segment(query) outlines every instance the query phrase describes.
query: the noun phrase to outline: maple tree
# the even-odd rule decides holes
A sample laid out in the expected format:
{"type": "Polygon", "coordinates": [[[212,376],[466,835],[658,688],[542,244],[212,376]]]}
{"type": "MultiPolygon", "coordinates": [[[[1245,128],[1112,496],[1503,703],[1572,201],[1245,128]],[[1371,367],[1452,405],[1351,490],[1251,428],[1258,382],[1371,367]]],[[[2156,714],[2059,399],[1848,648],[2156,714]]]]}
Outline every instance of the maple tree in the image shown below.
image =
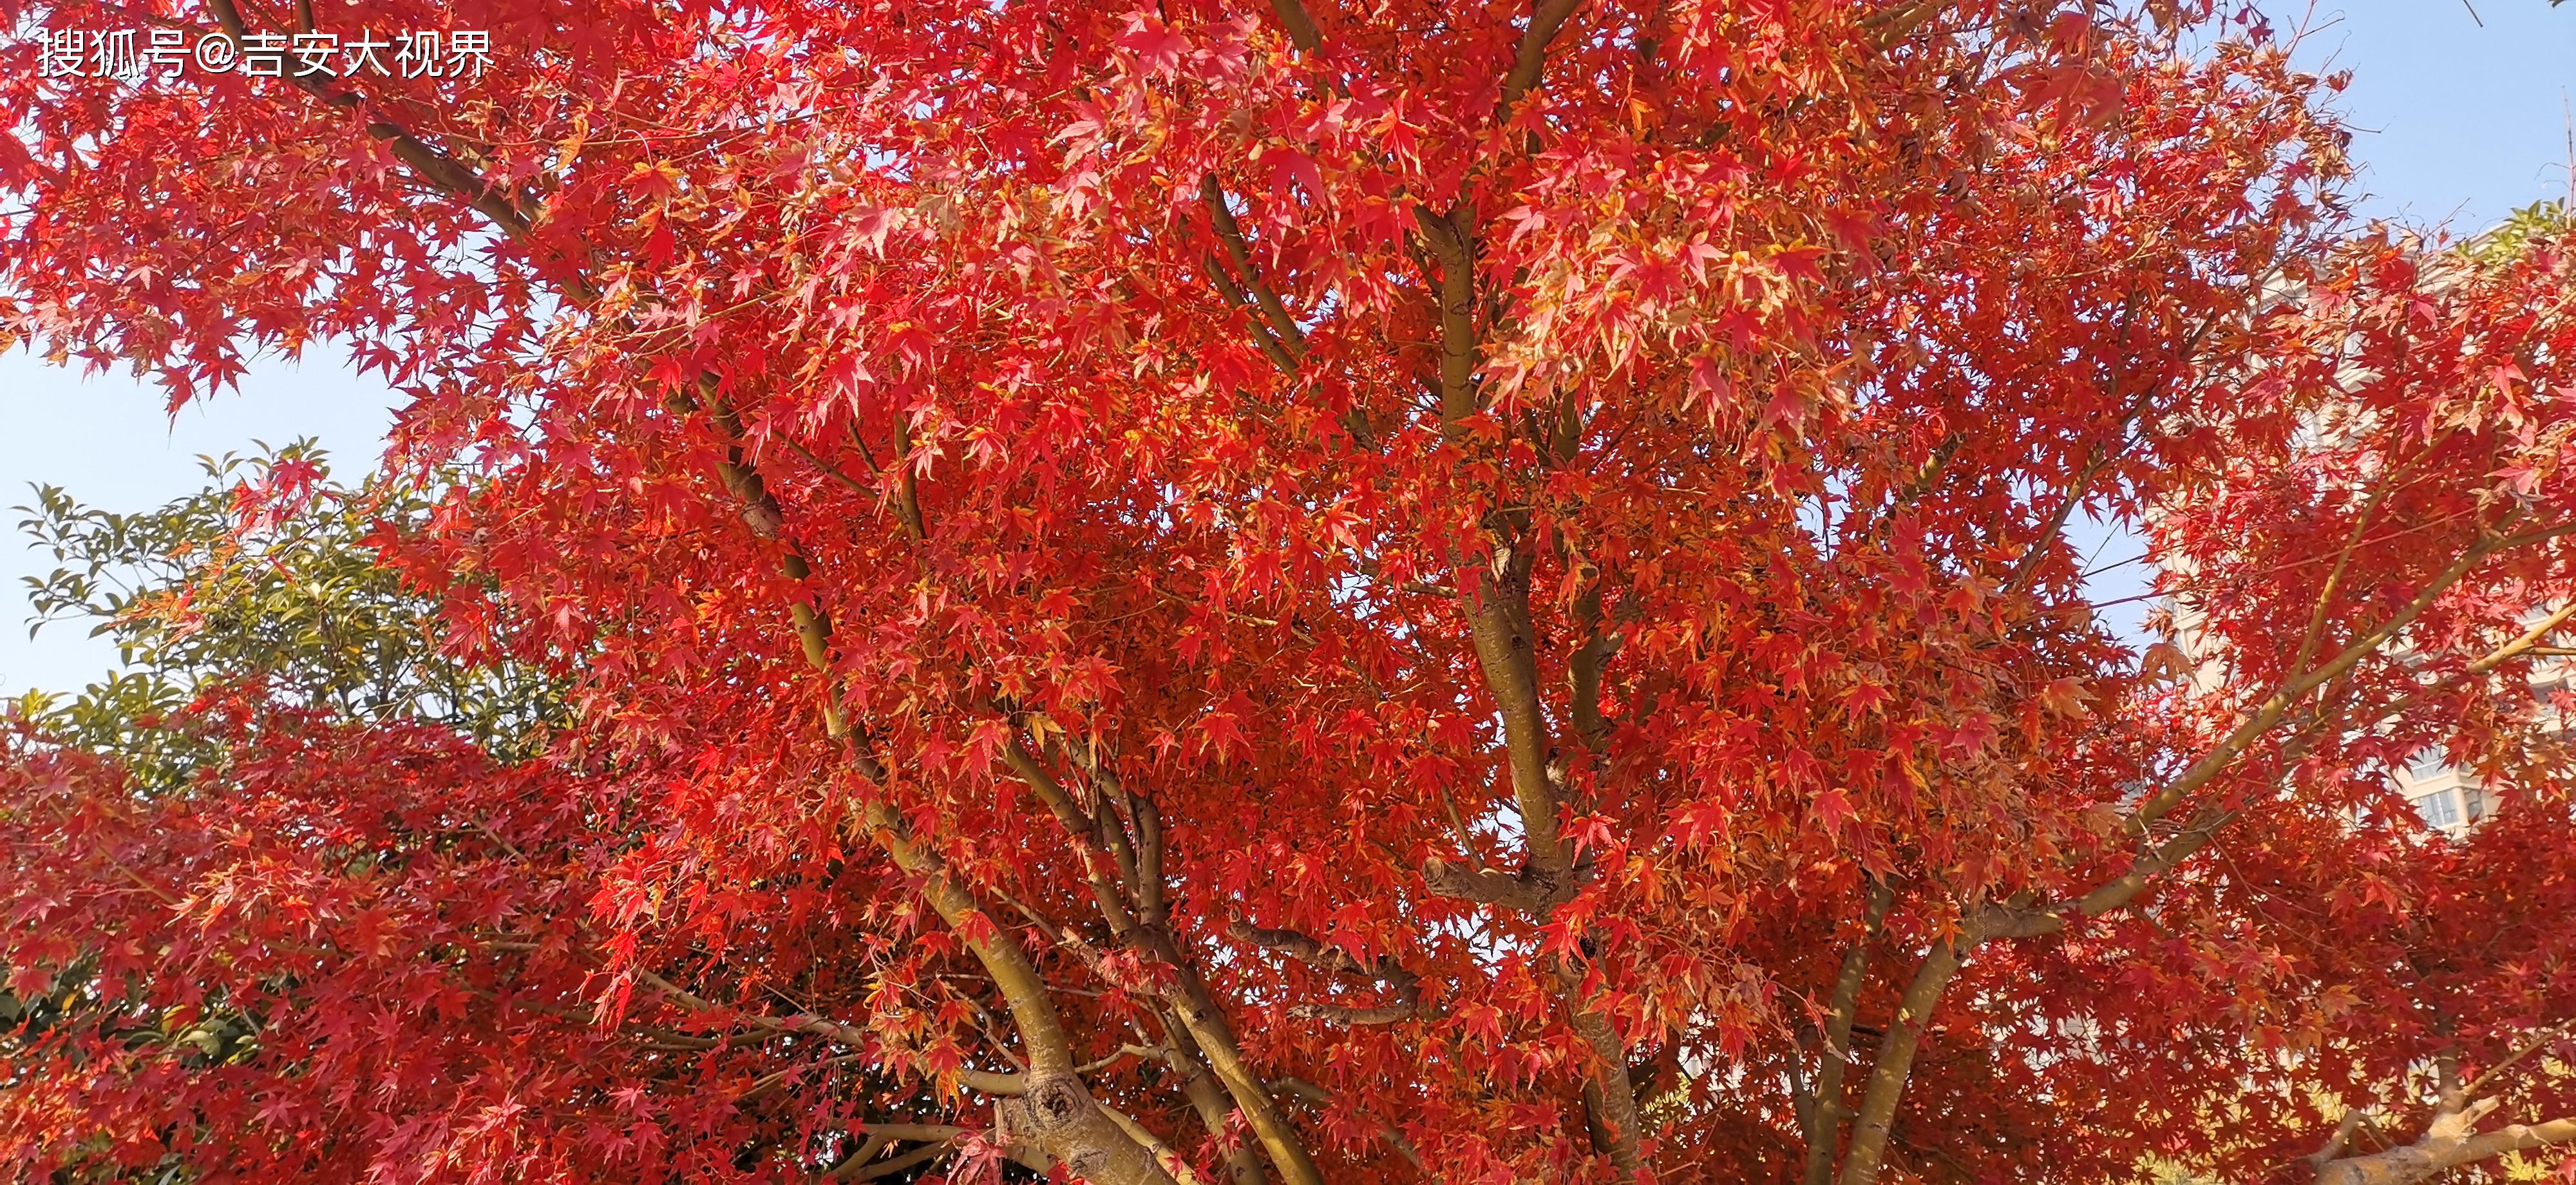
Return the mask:
{"type": "MultiPolygon", "coordinates": [[[[482,73],[49,78],[31,38],[4,49],[0,325],[61,360],[137,367],[185,402],[233,383],[250,353],[334,340],[408,394],[386,468],[433,491],[368,545],[436,614],[440,654],[562,673],[568,720],[538,754],[503,752],[437,720],[351,713],[251,678],[192,683],[191,726],[221,749],[175,786],[29,723],[0,761],[13,1030],[0,1089],[0,1156],[57,1179],[780,1180],[1058,1175],[1097,1182],[2126,1180],[2155,1159],[2219,1176],[2398,1185],[2576,1142],[2567,950],[2576,926],[2576,823],[2557,662],[2576,606],[2576,263],[2551,220],[2464,253],[2349,224],[2343,130],[2258,15],[2205,2],[1715,0],[1518,6],[962,4],[0,3],[18,29],[140,24],[239,39],[392,28],[489,30],[482,73]],[[2089,604],[2079,521],[2146,539],[2175,617],[2162,640],[2124,640],[2089,604]],[[2424,829],[2388,774],[2430,747],[2489,783],[2494,817],[2457,840],[2424,829]]],[[[279,466],[238,494],[245,539],[295,514],[311,474],[279,466]]]]}

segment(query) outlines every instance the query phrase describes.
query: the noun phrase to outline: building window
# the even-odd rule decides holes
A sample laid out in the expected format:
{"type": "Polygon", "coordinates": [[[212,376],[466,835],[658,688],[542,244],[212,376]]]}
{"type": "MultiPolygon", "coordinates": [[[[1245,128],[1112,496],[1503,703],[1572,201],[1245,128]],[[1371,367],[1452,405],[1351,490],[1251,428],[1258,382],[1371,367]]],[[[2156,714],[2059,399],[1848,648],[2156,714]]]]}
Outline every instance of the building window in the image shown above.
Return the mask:
{"type": "Polygon", "coordinates": [[[2426,825],[2438,829],[2447,829],[2457,826],[2461,820],[2457,802],[2447,789],[2416,797],[2412,801],[2426,825]]]}
{"type": "Polygon", "coordinates": [[[2437,778],[2450,771],[2443,751],[2438,745],[2419,752],[2410,763],[2407,770],[2409,781],[2420,784],[2437,778]]]}
{"type": "Polygon", "coordinates": [[[2482,819],[2488,810],[2482,787],[2471,785],[2464,785],[2461,790],[2467,820],[2474,823],[2482,819]]]}

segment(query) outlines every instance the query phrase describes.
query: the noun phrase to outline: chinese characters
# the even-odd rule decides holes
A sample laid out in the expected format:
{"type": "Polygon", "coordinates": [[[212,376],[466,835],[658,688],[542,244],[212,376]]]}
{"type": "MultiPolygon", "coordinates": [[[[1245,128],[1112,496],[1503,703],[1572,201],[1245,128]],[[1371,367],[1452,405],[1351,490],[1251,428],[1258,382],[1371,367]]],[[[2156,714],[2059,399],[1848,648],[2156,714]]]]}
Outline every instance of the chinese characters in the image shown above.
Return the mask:
{"type": "Polygon", "coordinates": [[[238,73],[247,77],[378,76],[479,78],[489,62],[490,36],[487,30],[412,30],[381,36],[370,29],[345,40],[339,33],[250,32],[238,38],[219,31],[189,37],[189,30],[156,27],[147,29],[78,29],[43,32],[42,76],[52,78],[173,79],[190,70],[211,74],[238,73]]]}

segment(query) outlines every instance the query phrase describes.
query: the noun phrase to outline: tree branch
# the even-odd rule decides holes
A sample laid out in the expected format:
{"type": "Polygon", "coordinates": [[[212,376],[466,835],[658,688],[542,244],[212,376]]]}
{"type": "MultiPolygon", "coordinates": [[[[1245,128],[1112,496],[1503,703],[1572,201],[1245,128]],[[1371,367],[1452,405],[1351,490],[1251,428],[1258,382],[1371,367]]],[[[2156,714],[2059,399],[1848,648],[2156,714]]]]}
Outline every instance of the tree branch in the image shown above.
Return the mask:
{"type": "MultiPolygon", "coordinates": [[[[1437,860],[1425,861],[1425,887],[1438,894],[1514,904],[1541,918],[1575,893],[1582,872],[1560,831],[1561,796],[1550,769],[1554,748],[1540,693],[1528,584],[1535,556],[1520,544],[1526,527],[1507,512],[1494,511],[1484,524],[1494,546],[1489,564],[1461,566],[1456,579],[1472,647],[1504,727],[1505,755],[1525,849],[1517,890],[1494,872],[1456,873],[1437,860]]],[[[1472,201],[1462,200],[1443,216],[1416,205],[1417,227],[1437,274],[1427,278],[1436,295],[1442,349],[1436,383],[1443,441],[1462,445],[1472,436],[1468,419],[1482,410],[1477,373],[1481,363],[1476,322],[1476,234],[1472,201]]],[[[1627,1050],[1607,1018],[1587,1007],[1582,973],[1560,963],[1554,970],[1572,1028],[1593,1052],[1590,1080],[1583,1093],[1587,1115],[1613,1163],[1632,1178],[1647,1172],[1641,1148],[1641,1114],[1627,1070],[1627,1050]]],[[[1522,97],[1538,86],[1548,46],[1581,0],[1541,0],[1519,42],[1513,68],[1505,80],[1497,118],[1506,122],[1522,97]]]]}
{"type": "Polygon", "coordinates": [[[1254,1146],[1229,1139],[1229,1118],[1233,1110],[1229,1096],[1210,1071],[1205,1058],[1184,1024],[1166,1008],[1155,1008],[1154,1016],[1170,1042],[1165,1051],[1165,1060],[1182,1080],[1183,1092],[1210,1138],[1229,1146],[1225,1152],[1228,1171],[1236,1185],[1265,1185],[1266,1177],[1261,1156],[1255,1153],[1254,1146]]]}
{"type": "MultiPolygon", "coordinates": [[[[1576,738],[1597,757],[1608,743],[1610,726],[1601,711],[1600,704],[1605,667],[1625,641],[1620,630],[1605,628],[1601,579],[1596,573],[1586,584],[1574,607],[1575,623],[1585,641],[1569,658],[1570,712],[1576,738]]],[[[1629,615],[1623,602],[1623,619],[1629,615]]]]}
{"type": "MultiPolygon", "coordinates": [[[[1285,1077],[1271,1081],[1270,1085],[1273,1090],[1315,1105],[1329,1104],[1331,1097],[1330,1093],[1312,1082],[1296,1077],[1285,1077]]],[[[1427,1177],[1431,1174],[1413,1143],[1392,1125],[1379,1121],[1381,1137],[1418,1172],[1427,1177]]]]}
{"type": "Polygon", "coordinates": [[[1880,1041],[1838,1180],[1841,1185],[1873,1185],[1879,1175],[1895,1116],[1923,1032],[1943,992],[1961,965],[1963,936],[1938,940],[1918,967],[1880,1041]]]}
{"type": "Polygon", "coordinates": [[[1549,47],[1567,20],[1580,5],[1582,0],[1538,0],[1532,11],[1529,22],[1516,46],[1513,65],[1503,81],[1498,108],[1498,121],[1508,122],[1513,110],[1525,96],[1537,88],[1542,78],[1549,47]]]}
{"type": "MultiPolygon", "coordinates": [[[[1154,855],[1150,865],[1157,879],[1162,875],[1159,817],[1143,806],[1144,797],[1128,795],[1104,764],[1093,760],[1086,766],[1098,789],[1094,812],[1086,814],[1036,758],[1015,742],[1005,750],[1006,763],[1045,801],[1085,860],[1094,896],[1122,943],[1173,968],[1159,991],[1171,1011],[1166,1015],[1180,1024],[1166,1033],[1178,1044],[1186,1033],[1194,1057],[1203,1059],[1253,1130],[1268,1158],[1290,1185],[1323,1185],[1321,1176],[1302,1140],[1253,1072],[1229,1021],[1171,934],[1161,924],[1141,925],[1129,906],[1145,898],[1141,879],[1146,866],[1108,804],[1111,796],[1127,799],[1141,821],[1153,819],[1154,855]],[[1118,857],[1115,875],[1103,867],[1086,842],[1095,837],[1118,857]]],[[[1160,911],[1159,885],[1152,897],[1160,911]]],[[[1078,747],[1065,748],[1082,761],[1078,747]]]]}
{"type": "Polygon", "coordinates": [[[1136,1120],[1116,1108],[1104,1105],[1103,1109],[1129,1137],[1155,1155],[1164,1169],[1184,1185],[1204,1185],[1185,1160],[1165,1142],[1136,1120]]]}
{"type": "Polygon", "coordinates": [[[951,1153],[949,1142],[944,1141],[926,1146],[877,1164],[870,1165],[854,1160],[834,1170],[828,1175],[836,1179],[863,1181],[880,1179],[934,1161],[951,1153]],[[854,1166],[854,1171],[843,1173],[854,1166]]]}
{"type": "MultiPolygon", "coordinates": [[[[466,203],[513,239],[525,240],[534,226],[527,214],[505,196],[504,191],[468,166],[390,121],[376,118],[364,126],[368,134],[384,144],[419,180],[466,203]]],[[[331,108],[354,113],[363,100],[355,93],[328,90],[318,76],[290,76],[289,82],[331,108]]],[[[217,23],[238,50],[250,32],[234,0],[209,0],[209,8],[217,23]]],[[[595,295],[585,279],[576,275],[569,280],[578,299],[586,302],[595,295]]]]}
{"type": "Polygon", "coordinates": [[[1213,227],[1234,269],[1242,274],[1241,283],[1289,360],[1281,369],[1293,373],[1306,352],[1304,334],[1279,296],[1261,277],[1239,223],[1230,208],[1217,177],[1212,172],[1202,178],[1201,195],[1213,227]]]}
{"type": "Polygon", "coordinates": [[[2576,1116],[2531,1124],[2510,1124],[2482,1134],[2475,1131],[2476,1125],[2496,1109],[2500,1101],[2491,1097],[2437,1110],[2417,1140],[2373,1153],[2339,1158],[2322,1156],[2328,1152],[2340,1152],[2348,1141],[2355,1112],[2348,1112],[2333,1141],[2309,1160],[2316,1165],[2316,1185],[2413,1185],[2448,1171],[2509,1153],[2576,1141],[2576,1116]]]}
{"type": "Polygon", "coordinates": [[[1323,46],[1319,30],[1299,0],[1272,0],[1272,7],[1291,43],[1303,53],[1312,54],[1321,53],[1323,46]]]}
{"type": "Polygon", "coordinates": [[[1807,1144],[1803,1178],[1805,1185],[1831,1185],[1836,1153],[1844,1121],[1852,1114],[1844,1101],[1843,1083],[1851,1053],[1851,1037],[1872,943],[1876,941],[1895,895],[1888,882],[1873,876],[1867,884],[1863,931],[1847,950],[1835,981],[1824,1031],[1824,1045],[1805,1132],[1807,1144]]]}
{"type": "Polygon", "coordinates": [[[2140,804],[2130,815],[2129,826],[2133,834],[2180,803],[2186,796],[2211,782],[2286,715],[2289,707],[2317,687],[2344,674],[2392,640],[2485,559],[2508,546],[2512,540],[2493,535],[2469,547],[2396,613],[2375,629],[2359,637],[2324,665],[2302,671],[2279,687],[2218,744],[2169,785],[2140,804]]]}
{"type": "Polygon", "coordinates": [[[1229,925],[1227,933],[1238,941],[1287,954],[1312,966],[1388,986],[1398,998],[1390,1003],[1369,1007],[1303,1003],[1290,1007],[1289,1016],[1300,1019],[1321,1019],[1353,1026],[1387,1024],[1409,1018],[1416,1013],[1421,995],[1418,977],[1385,957],[1364,964],[1344,951],[1293,930],[1256,928],[1237,919],[1229,925]]]}
{"type": "Polygon", "coordinates": [[[2534,1034],[2501,1061],[2482,1070],[2465,1085],[2463,1092],[2469,1095],[2477,1095],[2508,1069],[2566,1035],[2566,1030],[2559,1026],[2550,1026],[2534,1034]]]}

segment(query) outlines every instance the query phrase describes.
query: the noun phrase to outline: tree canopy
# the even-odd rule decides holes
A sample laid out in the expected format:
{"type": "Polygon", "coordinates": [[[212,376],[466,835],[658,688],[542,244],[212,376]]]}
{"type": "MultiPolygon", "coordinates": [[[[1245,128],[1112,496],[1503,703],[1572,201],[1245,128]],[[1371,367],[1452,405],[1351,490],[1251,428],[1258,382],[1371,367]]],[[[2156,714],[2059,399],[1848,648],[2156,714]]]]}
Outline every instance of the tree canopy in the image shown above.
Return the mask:
{"type": "Polygon", "coordinates": [[[77,694],[30,693],[16,707],[49,737],[85,751],[112,756],[143,790],[183,788],[207,762],[221,762],[229,746],[188,717],[201,695],[241,696],[346,722],[428,721],[509,760],[540,752],[561,722],[562,675],[510,645],[449,653],[440,624],[446,600],[406,584],[402,570],[383,562],[378,546],[420,526],[433,501],[410,482],[335,483],[313,442],[299,441],[260,454],[199,459],[210,484],[200,491],[143,513],[121,514],[82,504],[62,487],[38,486],[19,527],[61,567],[28,581],[31,631],[80,625],[117,642],[122,667],[77,694]]]}
{"type": "MultiPolygon", "coordinates": [[[[2331,79],[2300,73],[2257,12],[2200,0],[1543,0],[1524,6],[774,0],[768,3],[0,3],[15,28],[142,25],[250,43],[382,29],[488,31],[489,70],[60,77],[2,49],[0,330],[64,362],[136,368],[184,403],[235,382],[251,354],[333,339],[407,394],[383,480],[424,493],[369,545],[445,656],[561,673],[564,725],[521,752],[435,713],[367,712],[255,678],[189,686],[217,759],[156,786],[116,749],[29,722],[0,754],[0,958],[27,1013],[0,1076],[0,1162],[31,1178],[590,1181],[1059,1177],[1097,1182],[2116,1181],[2149,1169],[2371,1185],[2559,1164],[2576,1131],[2576,821],[2561,664],[2576,604],[2576,267],[2561,218],[2466,251],[2352,223],[2331,79]],[[2146,639],[2103,624],[2077,524],[2143,541],[2171,607],[2146,639]],[[2424,828],[2389,775],[2430,748],[2485,780],[2496,809],[2459,838],[2424,828]]],[[[244,540],[278,528],[310,474],[273,465],[230,511],[244,540]]]]}

